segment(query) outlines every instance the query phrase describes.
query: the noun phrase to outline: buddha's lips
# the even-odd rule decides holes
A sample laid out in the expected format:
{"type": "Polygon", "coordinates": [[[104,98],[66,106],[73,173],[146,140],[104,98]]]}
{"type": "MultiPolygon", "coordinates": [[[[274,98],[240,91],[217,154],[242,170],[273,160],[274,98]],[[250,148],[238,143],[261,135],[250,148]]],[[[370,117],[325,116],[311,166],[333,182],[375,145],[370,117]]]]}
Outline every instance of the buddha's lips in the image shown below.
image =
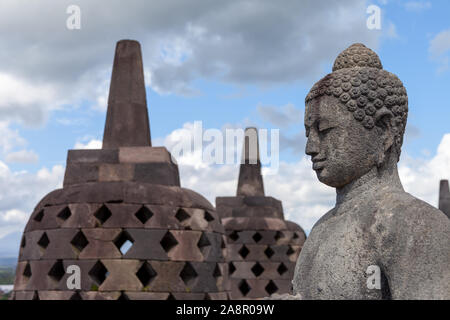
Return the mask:
{"type": "Polygon", "coordinates": [[[313,170],[320,170],[324,168],[325,164],[325,160],[313,160],[313,164],[312,166],[313,170]]]}

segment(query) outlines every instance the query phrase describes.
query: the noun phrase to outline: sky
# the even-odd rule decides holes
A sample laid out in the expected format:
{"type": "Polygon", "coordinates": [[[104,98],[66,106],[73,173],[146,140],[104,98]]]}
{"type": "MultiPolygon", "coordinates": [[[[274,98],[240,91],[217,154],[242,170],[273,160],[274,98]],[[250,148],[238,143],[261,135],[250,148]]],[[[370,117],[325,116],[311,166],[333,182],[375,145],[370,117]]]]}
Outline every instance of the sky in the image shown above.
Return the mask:
{"type": "MultiPolygon", "coordinates": [[[[282,200],[286,218],[296,222],[308,233],[316,221],[335,204],[335,191],[319,182],[311,168],[310,159],[304,154],[305,138],[303,122],[304,98],[314,83],[330,71],[337,54],[353,43],[361,42],[378,53],[385,69],[399,76],[407,89],[409,100],[409,116],[399,168],[400,176],[406,191],[437,207],[439,180],[450,177],[450,104],[447,94],[450,82],[450,1],[347,0],[343,1],[252,0],[206,1],[200,0],[126,1],[60,0],[1,0],[0,8],[0,257],[17,257],[21,233],[34,207],[45,194],[62,186],[67,149],[101,148],[110,77],[116,41],[133,38],[141,43],[153,146],[163,145],[171,150],[193,130],[195,121],[202,121],[203,129],[243,128],[253,126],[263,129],[279,129],[280,163],[276,172],[267,167],[263,169],[266,195],[282,200]],[[380,29],[369,29],[366,24],[371,15],[366,9],[371,5],[379,6],[381,15],[380,29]],[[75,4],[80,10],[80,29],[69,29],[66,22],[73,14],[66,9],[75,4]]],[[[216,196],[232,196],[236,193],[238,165],[217,165],[195,161],[194,150],[178,158],[182,186],[199,192],[214,204],[216,196]]]]}

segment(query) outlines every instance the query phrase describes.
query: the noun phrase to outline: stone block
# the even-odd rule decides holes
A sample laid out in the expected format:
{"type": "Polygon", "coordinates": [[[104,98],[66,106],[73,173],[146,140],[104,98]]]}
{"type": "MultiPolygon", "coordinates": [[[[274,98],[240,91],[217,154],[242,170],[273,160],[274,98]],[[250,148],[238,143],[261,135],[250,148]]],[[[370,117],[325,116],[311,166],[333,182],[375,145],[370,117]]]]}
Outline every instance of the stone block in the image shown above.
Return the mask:
{"type": "Polygon", "coordinates": [[[120,260],[116,259],[112,260],[108,259],[102,259],[101,261],[109,273],[103,283],[99,287],[99,291],[115,291],[120,290],[141,291],[143,287],[142,283],[140,281],[136,275],[137,272],[141,266],[142,262],[135,260],[120,260]]]}
{"type": "Polygon", "coordinates": [[[38,242],[41,238],[44,232],[45,231],[30,231],[32,232],[28,232],[24,233],[24,240],[22,240],[21,247],[21,252],[19,256],[19,261],[32,260],[39,260],[41,256],[41,252],[38,248],[37,242],[38,244],[38,242]],[[24,246],[22,248],[22,245],[26,245],[24,246]]]}
{"type": "Polygon", "coordinates": [[[168,260],[168,255],[164,250],[160,243],[167,231],[163,230],[139,229],[126,229],[125,231],[130,235],[133,240],[133,244],[122,258],[127,259],[141,259],[168,260]]]}
{"type": "Polygon", "coordinates": [[[174,237],[178,243],[178,244],[171,249],[168,253],[170,260],[177,261],[203,261],[203,256],[199,248],[198,244],[202,234],[203,233],[199,231],[179,230],[171,230],[170,232],[174,237]]]}
{"type": "Polygon", "coordinates": [[[44,231],[48,239],[48,244],[45,249],[42,245],[40,247],[42,251],[42,259],[72,259],[77,258],[79,252],[77,251],[71,243],[78,231],[77,229],[57,229],[51,230],[44,231]]]}
{"type": "Polygon", "coordinates": [[[180,222],[174,217],[178,210],[178,207],[163,205],[145,205],[150,211],[154,215],[144,224],[145,228],[156,229],[165,229],[163,230],[172,229],[176,229],[180,228],[180,222]]]}
{"type": "Polygon", "coordinates": [[[43,290],[39,291],[39,299],[42,300],[70,300],[70,299],[75,293],[76,292],[68,291],[54,291],[43,290]]]}
{"type": "Polygon", "coordinates": [[[32,274],[30,274],[30,269],[26,270],[28,263],[27,261],[21,261],[23,262],[18,262],[16,269],[16,273],[14,285],[14,290],[17,291],[21,291],[25,290],[32,274]]]}
{"type": "Polygon", "coordinates": [[[205,294],[203,293],[195,293],[177,292],[173,292],[172,295],[175,299],[176,300],[204,300],[205,294]]]}
{"type": "Polygon", "coordinates": [[[99,228],[95,229],[81,229],[86,238],[88,242],[87,246],[80,252],[79,257],[81,259],[108,259],[121,258],[122,254],[113,242],[117,238],[121,232],[121,229],[108,229],[99,228]]]}
{"type": "Polygon", "coordinates": [[[56,290],[59,285],[59,280],[53,277],[49,276],[49,272],[51,271],[53,266],[59,261],[55,260],[44,260],[42,261],[30,261],[31,272],[31,276],[28,281],[26,286],[26,290],[56,290]]]}
{"type": "Polygon", "coordinates": [[[144,226],[140,220],[135,215],[142,206],[142,205],[131,204],[121,203],[119,204],[109,203],[105,205],[111,214],[107,220],[102,223],[102,227],[107,228],[143,228],[144,226]]]}
{"type": "Polygon", "coordinates": [[[68,163],[66,168],[63,185],[64,187],[75,184],[80,184],[90,182],[95,182],[99,180],[99,165],[94,163],[68,163]]]}
{"type": "Polygon", "coordinates": [[[172,160],[170,154],[165,147],[119,147],[119,161],[122,163],[172,163],[172,160]]]}
{"type": "Polygon", "coordinates": [[[220,292],[214,293],[210,292],[205,294],[205,301],[206,299],[213,300],[228,300],[228,293],[226,292],[220,292]]]}
{"type": "Polygon", "coordinates": [[[100,164],[99,167],[98,180],[102,182],[123,181],[132,181],[134,176],[135,166],[132,164],[124,164],[120,163],[118,164],[100,164]]]}
{"type": "Polygon", "coordinates": [[[156,184],[172,186],[180,186],[178,168],[176,165],[167,163],[137,163],[135,167],[133,180],[137,182],[142,182],[156,184]]]}
{"type": "Polygon", "coordinates": [[[38,293],[34,291],[16,291],[12,294],[14,294],[14,300],[31,300],[36,299],[37,296],[38,298],[38,293]]]}
{"type": "Polygon", "coordinates": [[[106,292],[99,292],[91,291],[87,292],[81,291],[80,294],[82,298],[82,300],[117,300],[121,296],[121,292],[120,291],[106,292]]]}
{"type": "Polygon", "coordinates": [[[179,275],[183,269],[185,264],[184,262],[168,261],[147,261],[151,266],[157,275],[148,287],[150,291],[163,292],[181,292],[185,291],[185,285],[179,275]]]}
{"type": "Polygon", "coordinates": [[[186,283],[186,287],[189,291],[194,292],[215,292],[219,291],[217,284],[217,278],[222,276],[220,269],[215,262],[208,263],[204,262],[189,262],[197,274],[197,276],[192,278],[186,283]]]}
{"type": "Polygon", "coordinates": [[[250,262],[244,261],[233,261],[232,263],[235,269],[233,273],[230,276],[230,278],[237,279],[251,279],[256,278],[255,274],[251,271],[251,269],[255,264],[257,262],[249,261],[250,262]]]}
{"type": "Polygon", "coordinates": [[[68,151],[67,159],[67,163],[110,163],[119,163],[119,149],[83,149],[81,150],[75,149],[68,151]]]}
{"type": "Polygon", "coordinates": [[[223,261],[224,257],[222,251],[222,234],[209,232],[204,232],[203,235],[207,241],[203,241],[200,245],[200,250],[202,253],[204,261],[209,261],[214,262],[223,261]]]}
{"type": "Polygon", "coordinates": [[[68,206],[70,210],[71,214],[61,225],[61,228],[93,228],[98,226],[98,222],[94,215],[95,212],[100,208],[102,204],[77,203],[79,204],[71,204],[68,206]]]}
{"type": "Polygon", "coordinates": [[[169,297],[169,293],[167,292],[140,292],[126,291],[125,294],[130,300],[165,300],[169,297]]]}

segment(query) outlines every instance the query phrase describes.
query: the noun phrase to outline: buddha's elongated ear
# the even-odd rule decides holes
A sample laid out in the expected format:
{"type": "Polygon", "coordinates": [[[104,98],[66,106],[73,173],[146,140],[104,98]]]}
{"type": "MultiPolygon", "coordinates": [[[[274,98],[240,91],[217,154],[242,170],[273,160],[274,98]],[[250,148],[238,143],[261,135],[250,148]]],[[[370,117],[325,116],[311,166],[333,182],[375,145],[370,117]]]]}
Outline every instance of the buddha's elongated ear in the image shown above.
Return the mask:
{"type": "Polygon", "coordinates": [[[382,143],[383,149],[380,153],[378,157],[377,162],[378,167],[382,166],[385,160],[387,153],[393,146],[395,139],[395,135],[392,124],[393,116],[392,112],[385,107],[383,107],[379,110],[378,110],[374,116],[375,124],[376,127],[380,133],[380,138],[382,143]]]}

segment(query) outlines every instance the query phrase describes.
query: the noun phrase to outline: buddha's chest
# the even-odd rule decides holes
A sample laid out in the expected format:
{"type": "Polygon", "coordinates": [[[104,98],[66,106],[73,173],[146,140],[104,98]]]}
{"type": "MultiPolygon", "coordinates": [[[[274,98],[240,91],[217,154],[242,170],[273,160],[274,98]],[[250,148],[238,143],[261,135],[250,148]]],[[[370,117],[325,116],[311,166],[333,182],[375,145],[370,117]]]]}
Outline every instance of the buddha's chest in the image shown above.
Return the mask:
{"type": "Polygon", "coordinates": [[[296,286],[305,298],[320,299],[378,299],[382,297],[380,289],[373,288],[373,283],[380,274],[373,274],[373,270],[379,261],[368,221],[359,221],[353,217],[341,216],[330,219],[313,230],[303,248],[296,269],[296,286]],[[368,280],[371,281],[368,286],[368,280]]]}

